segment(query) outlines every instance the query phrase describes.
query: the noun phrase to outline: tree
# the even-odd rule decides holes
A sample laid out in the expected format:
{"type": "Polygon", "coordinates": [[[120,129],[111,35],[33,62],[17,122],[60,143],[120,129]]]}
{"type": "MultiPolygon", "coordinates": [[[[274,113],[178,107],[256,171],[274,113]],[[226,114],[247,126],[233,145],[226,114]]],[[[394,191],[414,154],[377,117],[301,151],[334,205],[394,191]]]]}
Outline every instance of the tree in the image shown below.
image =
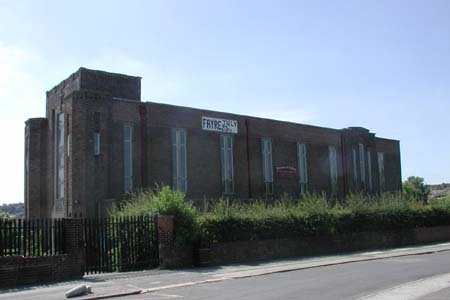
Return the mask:
{"type": "Polygon", "coordinates": [[[11,214],[4,212],[0,211],[0,220],[10,220],[15,219],[15,216],[11,214]]]}
{"type": "Polygon", "coordinates": [[[412,176],[407,178],[407,179],[403,184],[403,191],[408,198],[426,203],[428,199],[428,195],[430,191],[428,187],[425,186],[423,178],[414,176],[412,176]]]}

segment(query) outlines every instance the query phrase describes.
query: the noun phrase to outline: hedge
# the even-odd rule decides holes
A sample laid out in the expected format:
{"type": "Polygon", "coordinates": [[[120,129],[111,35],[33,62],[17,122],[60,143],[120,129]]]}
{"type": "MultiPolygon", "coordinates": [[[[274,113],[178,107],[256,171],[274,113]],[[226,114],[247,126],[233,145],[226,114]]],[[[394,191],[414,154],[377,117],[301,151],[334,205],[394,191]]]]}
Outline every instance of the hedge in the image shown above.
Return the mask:
{"type": "Polygon", "coordinates": [[[239,213],[224,215],[209,213],[205,213],[198,218],[199,225],[202,231],[202,238],[204,242],[228,242],[232,241],[266,239],[306,237],[311,236],[344,234],[368,231],[384,231],[422,227],[450,225],[450,206],[448,202],[435,205],[415,204],[399,209],[393,209],[387,205],[374,209],[369,207],[359,210],[352,210],[345,206],[335,206],[323,212],[309,212],[292,210],[287,213],[270,213],[271,206],[267,206],[269,213],[258,216],[254,214],[247,214],[244,209],[239,213]]]}
{"type": "Polygon", "coordinates": [[[450,195],[442,200],[431,200],[427,203],[414,201],[400,193],[388,193],[378,196],[371,196],[360,194],[352,194],[341,200],[333,199],[326,199],[319,195],[307,195],[299,199],[291,199],[285,196],[275,201],[255,200],[238,200],[218,199],[206,201],[204,207],[200,209],[193,206],[191,202],[185,200],[185,194],[163,187],[158,187],[154,190],[142,191],[129,195],[128,199],[112,209],[111,214],[115,216],[132,216],[162,214],[174,214],[175,236],[177,244],[204,242],[208,243],[263,239],[290,238],[324,235],[346,234],[367,231],[382,231],[422,227],[450,225],[450,195]]]}

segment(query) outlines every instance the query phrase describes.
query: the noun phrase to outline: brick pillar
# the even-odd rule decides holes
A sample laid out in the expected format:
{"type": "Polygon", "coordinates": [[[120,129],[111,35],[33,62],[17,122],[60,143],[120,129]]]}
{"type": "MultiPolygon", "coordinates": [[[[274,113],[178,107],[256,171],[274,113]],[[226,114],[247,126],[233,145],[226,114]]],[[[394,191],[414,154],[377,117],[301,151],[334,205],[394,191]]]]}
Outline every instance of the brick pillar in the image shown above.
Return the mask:
{"type": "Polygon", "coordinates": [[[159,248],[159,262],[160,268],[170,268],[172,265],[172,260],[174,248],[174,232],[173,234],[174,227],[173,220],[173,216],[169,215],[158,215],[157,218],[158,242],[159,248]]]}
{"type": "Polygon", "coordinates": [[[24,180],[25,194],[25,219],[44,218],[47,216],[46,209],[46,181],[47,177],[46,170],[46,155],[47,151],[46,146],[46,141],[47,119],[43,118],[34,118],[26,121],[25,136],[25,176],[24,180]]]}
{"type": "Polygon", "coordinates": [[[69,277],[77,278],[81,278],[84,274],[86,262],[85,259],[84,234],[83,229],[83,219],[63,219],[63,223],[65,236],[65,251],[70,261],[70,267],[66,271],[70,273],[69,277]]]}

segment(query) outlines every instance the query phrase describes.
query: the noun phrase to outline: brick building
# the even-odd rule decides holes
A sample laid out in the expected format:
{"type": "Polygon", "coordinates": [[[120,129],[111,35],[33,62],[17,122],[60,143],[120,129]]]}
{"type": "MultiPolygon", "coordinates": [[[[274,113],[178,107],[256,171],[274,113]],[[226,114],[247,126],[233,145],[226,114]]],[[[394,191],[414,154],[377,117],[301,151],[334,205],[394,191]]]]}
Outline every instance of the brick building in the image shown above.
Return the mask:
{"type": "Polygon", "coordinates": [[[33,118],[26,121],[25,136],[25,204],[27,218],[50,217],[73,217],[96,216],[103,214],[112,202],[123,194],[142,187],[152,187],[157,183],[169,184],[174,188],[184,191],[189,199],[217,198],[224,195],[241,198],[275,196],[288,193],[297,198],[302,192],[322,193],[339,196],[358,191],[376,193],[401,190],[401,169],[399,141],[381,138],[361,127],[351,127],[340,130],[206,110],[141,101],[141,78],[81,68],[47,93],[46,118],[33,118]]]}

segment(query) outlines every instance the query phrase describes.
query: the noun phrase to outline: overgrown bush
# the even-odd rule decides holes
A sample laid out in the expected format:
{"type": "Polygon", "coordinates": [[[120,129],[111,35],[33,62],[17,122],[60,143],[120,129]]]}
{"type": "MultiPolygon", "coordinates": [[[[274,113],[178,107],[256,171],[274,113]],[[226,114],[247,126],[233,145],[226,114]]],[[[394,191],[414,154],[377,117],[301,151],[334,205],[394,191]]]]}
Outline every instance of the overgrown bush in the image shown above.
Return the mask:
{"type": "Polygon", "coordinates": [[[112,212],[112,216],[133,216],[163,214],[173,215],[174,219],[176,243],[180,245],[201,241],[207,243],[262,239],[303,237],[309,236],[343,234],[367,231],[378,231],[393,230],[426,226],[450,225],[450,196],[441,200],[432,200],[428,203],[417,201],[407,195],[399,193],[385,193],[380,196],[371,196],[360,194],[351,194],[340,201],[326,199],[319,195],[306,195],[300,200],[283,196],[278,200],[269,202],[265,200],[241,200],[221,198],[217,200],[207,201],[201,209],[195,209],[191,202],[186,201],[183,193],[175,191],[166,186],[153,191],[141,191],[130,195],[129,199],[123,202],[119,207],[115,207],[112,212]]]}
{"type": "Polygon", "coordinates": [[[156,191],[148,190],[144,190],[130,194],[128,199],[123,202],[119,205],[113,207],[110,213],[112,217],[123,217],[149,215],[154,215],[158,214],[174,216],[174,232],[176,244],[180,246],[191,243],[198,239],[198,229],[196,225],[196,211],[191,202],[185,200],[185,195],[181,192],[172,190],[167,185],[161,188],[157,187],[156,191]]]}
{"type": "Polygon", "coordinates": [[[0,221],[3,220],[12,220],[16,218],[14,215],[4,212],[0,211],[0,221]]]}
{"type": "Polygon", "coordinates": [[[208,209],[203,211],[199,216],[199,223],[202,229],[202,239],[211,242],[225,242],[230,241],[294,237],[341,234],[366,231],[392,230],[425,226],[450,225],[450,200],[436,201],[430,204],[420,203],[399,193],[386,193],[380,196],[367,196],[360,194],[349,195],[341,202],[331,201],[317,195],[306,195],[302,200],[282,199],[271,204],[261,201],[242,202],[223,199],[209,205],[208,209]]]}

